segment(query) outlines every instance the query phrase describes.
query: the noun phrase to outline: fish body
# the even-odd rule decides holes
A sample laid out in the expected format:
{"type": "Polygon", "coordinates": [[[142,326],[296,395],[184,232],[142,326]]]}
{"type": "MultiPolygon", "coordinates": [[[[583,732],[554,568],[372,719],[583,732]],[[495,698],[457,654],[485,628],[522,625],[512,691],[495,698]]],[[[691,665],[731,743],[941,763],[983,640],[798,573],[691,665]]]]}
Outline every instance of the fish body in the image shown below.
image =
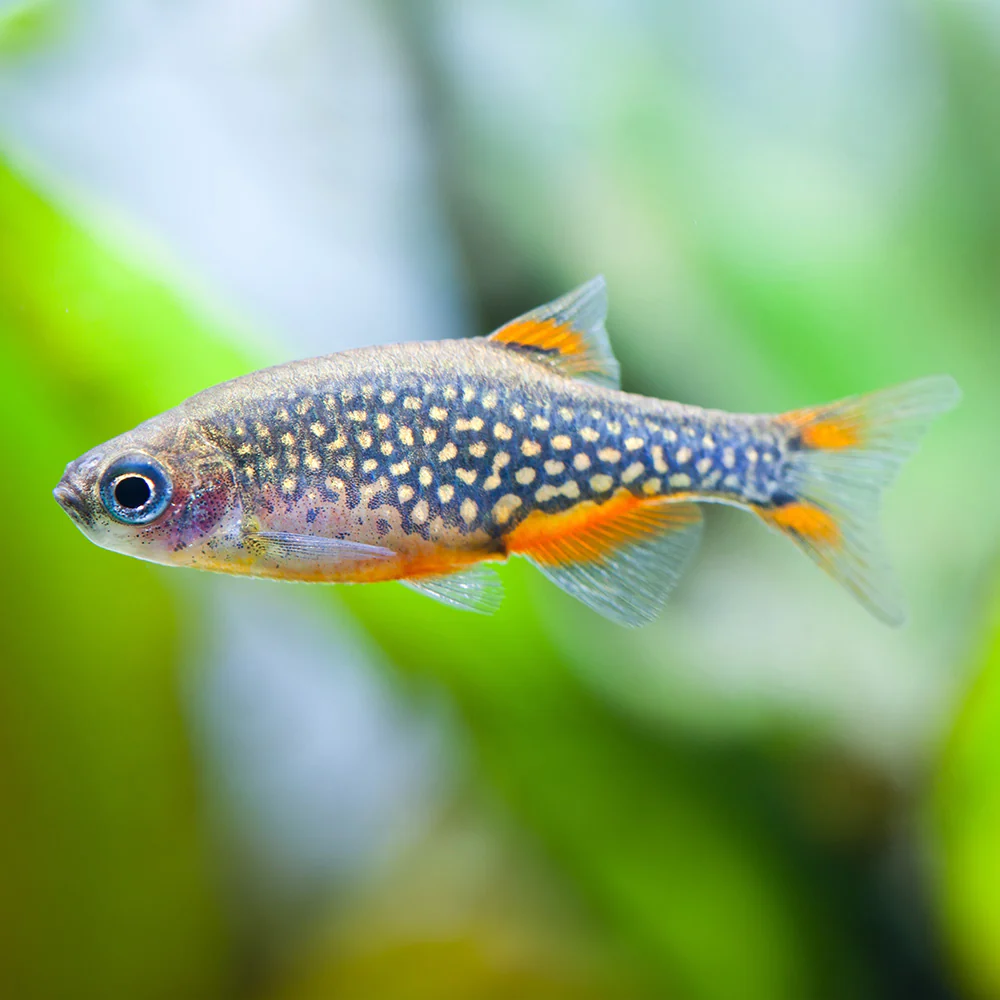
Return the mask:
{"type": "Polygon", "coordinates": [[[784,415],[733,414],[623,393],[617,387],[618,369],[604,330],[604,280],[597,279],[485,338],[368,348],[280,365],[212,387],[69,464],[55,497],[96,543],[154,561],[226,572],[302,581],[361,582],[400,580],[450,604],[489,611],[499,602],[498,581],[482,567],[518,554],[527,557],[563,588],[622,624],[641,624],[655,616],[696,545],[701,526],[698,502],[720,502],[745,507],[791,537],[884,620],[900,618],[899,602],[885,585],[882,560],[872,528],[879,493],[933,415],[953,404],[957,392],[950,378],[928,379],[866,398],[784,415]]]}

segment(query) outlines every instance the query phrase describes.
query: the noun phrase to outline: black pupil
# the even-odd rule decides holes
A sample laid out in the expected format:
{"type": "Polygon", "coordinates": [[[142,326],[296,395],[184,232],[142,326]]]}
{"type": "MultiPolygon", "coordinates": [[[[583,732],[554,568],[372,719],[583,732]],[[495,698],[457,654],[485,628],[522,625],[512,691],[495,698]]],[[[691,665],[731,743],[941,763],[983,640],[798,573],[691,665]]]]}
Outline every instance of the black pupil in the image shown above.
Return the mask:
{"type": "Polygon", "coordinates": [[[114,492],[115,500],[123,509],[137,509],[147,503],[151,495],[150,486],[146,479],[140,476],[125,476],[115,485],[114,492]]]}

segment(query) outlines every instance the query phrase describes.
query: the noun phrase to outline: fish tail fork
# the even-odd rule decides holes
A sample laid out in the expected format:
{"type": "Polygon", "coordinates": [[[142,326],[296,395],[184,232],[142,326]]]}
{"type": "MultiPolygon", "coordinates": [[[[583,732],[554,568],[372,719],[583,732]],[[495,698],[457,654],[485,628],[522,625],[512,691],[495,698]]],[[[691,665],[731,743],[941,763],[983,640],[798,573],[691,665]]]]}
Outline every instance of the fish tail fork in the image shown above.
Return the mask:
{"type": "Polygon", "coordinates": [[[788,501],[754,509],[773,528],[793,539],[812,559],[850,591],[874,615],[890,625],[901,625],[906,619],[905,605],[889,565],[878,524],[882,492],[891,484],[903,462],[912,455],[933,418],[955,406],[961,395],[955,382],[950,376],[934,376],[816,408],[789,412],[776,418],[789,440],[789,455],[785,471],[788,501]]]}

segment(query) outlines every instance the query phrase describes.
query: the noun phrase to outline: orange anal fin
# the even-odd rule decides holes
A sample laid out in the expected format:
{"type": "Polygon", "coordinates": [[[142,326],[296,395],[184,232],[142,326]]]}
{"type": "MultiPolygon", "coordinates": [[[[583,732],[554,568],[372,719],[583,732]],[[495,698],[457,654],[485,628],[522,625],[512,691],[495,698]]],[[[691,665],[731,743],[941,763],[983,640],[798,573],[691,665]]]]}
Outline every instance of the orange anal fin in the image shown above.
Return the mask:
{"type": "Polygon", "coordinates": [[[507,539],[508,553],[526,556],[557,585],[607,617],[629,627],[644,624],[656,617],[701,537],[702,518],[699,508],[693,503],[639,499],[624,490],[600,506],[589,500],[563,513],[549,515],[535,510],[507,539]]]}

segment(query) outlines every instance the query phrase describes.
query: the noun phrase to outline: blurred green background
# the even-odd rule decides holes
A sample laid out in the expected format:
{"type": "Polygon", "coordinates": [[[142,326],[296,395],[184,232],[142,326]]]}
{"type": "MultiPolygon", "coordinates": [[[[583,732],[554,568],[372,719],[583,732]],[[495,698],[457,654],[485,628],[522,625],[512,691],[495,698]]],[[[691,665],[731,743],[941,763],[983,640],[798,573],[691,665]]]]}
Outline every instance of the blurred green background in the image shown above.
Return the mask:
{"type": "Polygon", "coordinates": [[[252,0],[165,4],[150,0],[0,0],[0,510],[7,529],[0,551],[0,996],[14,1000],[314,1000],[1000,998],[1000,270],[1000,5],[969,0],[761,0],[531,0],[252,0]],[[938,423],[886,502],[885,530],[913,609],[907,629],[884,630],[790,546],[735,512],[710,510],[705,546],[662,620],[635,633],[605,623],[518,563],[503,569],[508,598],[495,619],[461,615],[393,586],[302,588],[161,569],[92,547],[49,497],[66,461],[210,384],[269,363],[375,342],[480,334],[601,271],[610,282],[610,328],[629,390],[733,410],[785,410],[939,371],[954,374],[966,394],[961,408],[938,423]]]}

